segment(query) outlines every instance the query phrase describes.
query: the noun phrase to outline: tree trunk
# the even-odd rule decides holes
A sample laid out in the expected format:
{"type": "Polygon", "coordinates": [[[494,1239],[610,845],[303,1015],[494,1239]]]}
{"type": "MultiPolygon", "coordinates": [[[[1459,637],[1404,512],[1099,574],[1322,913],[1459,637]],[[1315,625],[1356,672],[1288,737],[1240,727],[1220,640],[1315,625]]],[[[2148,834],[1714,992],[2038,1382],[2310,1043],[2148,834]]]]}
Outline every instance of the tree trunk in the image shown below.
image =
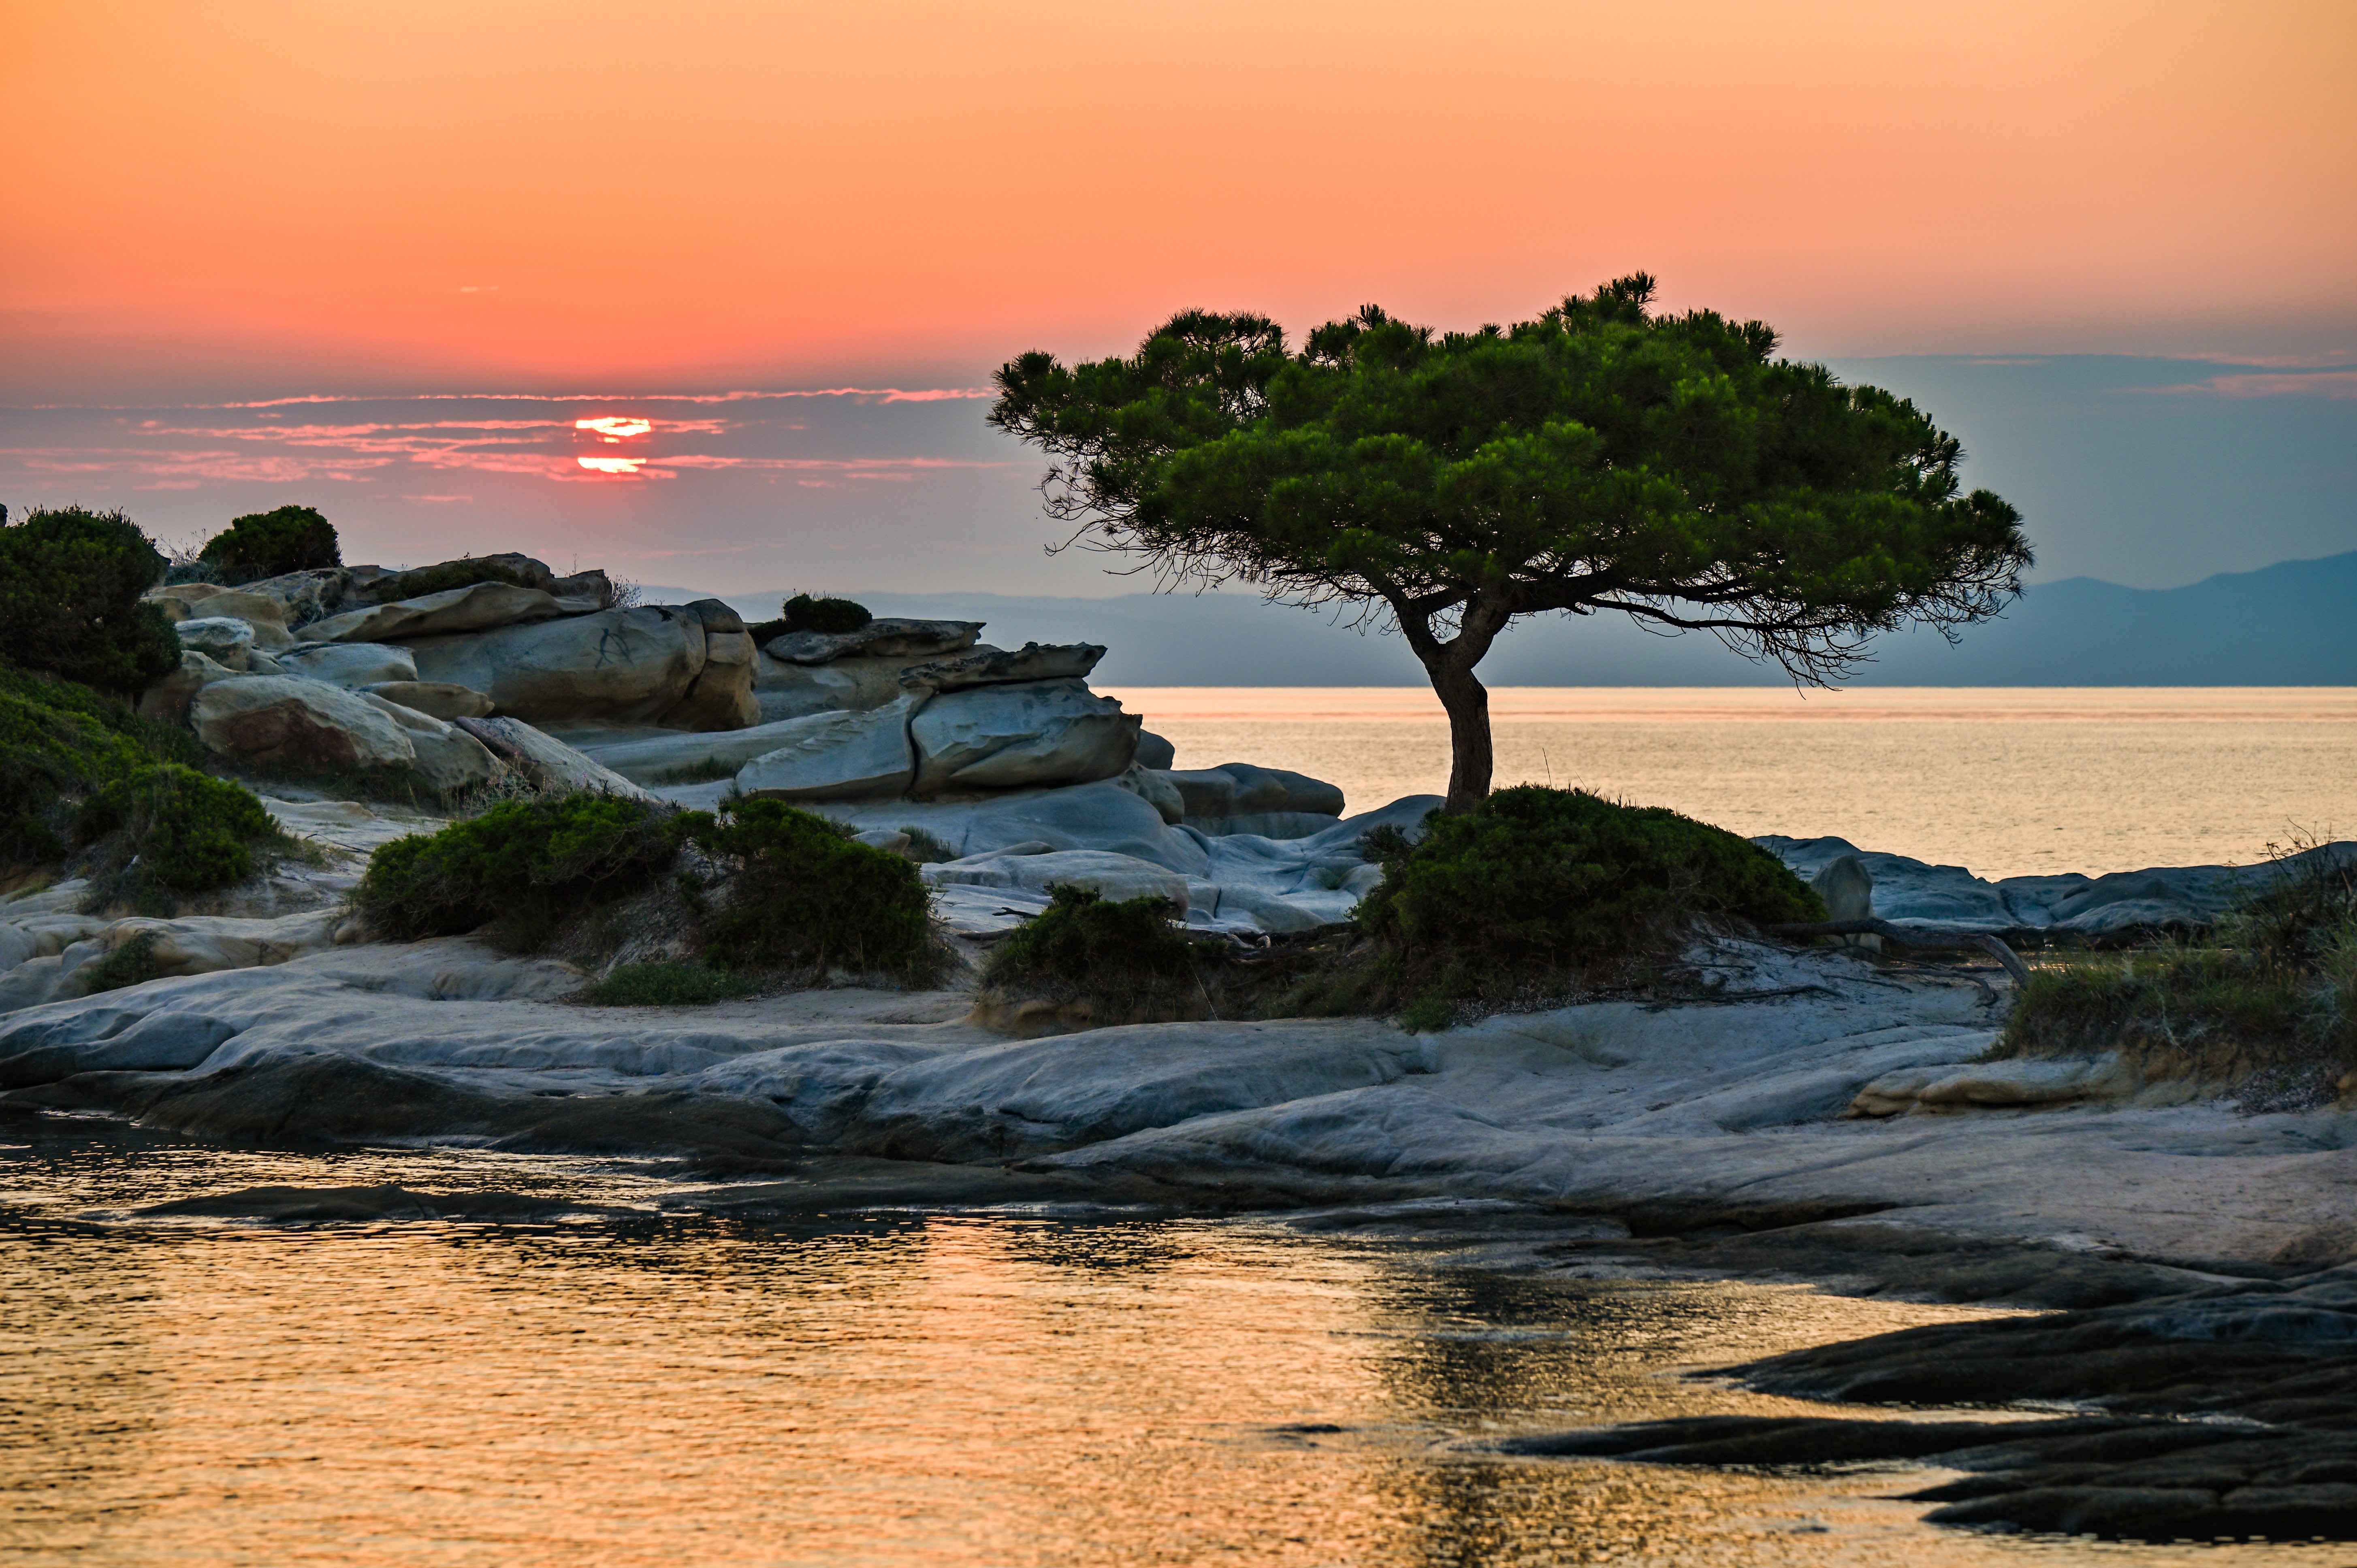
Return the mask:
{"type": "Polygon", "coordinates": [[[1469,670],[1431,670],[1434,686],[1451,722],[1451,768],[1445,810],[1453,814],[1479,807],[1491,790],[1493,757],[1487,689],[1469,670]]]}

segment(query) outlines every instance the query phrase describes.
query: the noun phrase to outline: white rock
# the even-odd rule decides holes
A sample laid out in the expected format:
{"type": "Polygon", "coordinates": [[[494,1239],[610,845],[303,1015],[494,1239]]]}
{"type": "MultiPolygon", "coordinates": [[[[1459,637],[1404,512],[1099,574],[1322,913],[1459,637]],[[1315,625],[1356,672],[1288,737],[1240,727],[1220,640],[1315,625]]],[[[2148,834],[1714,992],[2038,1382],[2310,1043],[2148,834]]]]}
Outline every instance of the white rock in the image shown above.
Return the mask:
{"type": "Polygon", "coordinates": [[[1140,720],[1122,712],[1118,700],[1095,696],[1078,680],[983,687],[942,693],[918,713],[910,731],[920,758],[915,790],[920,797],[957,790],[1027,788],[1086,782],[1115,777],[1130,766],[1140,720]]]}
{"type": "Polygon", "coordinates": [[[767,726],[771,748],[743,766],[737,775],[737,788],[748,797],[804,801],[869,799],[903,793],[915,777],[915,760],[909,740],[909,722],[925,700],[922,694],[905,695],[885,707],[860,712],[819,714],[767,726]]]}
{"type": "Polygon", "coordinates": [[[556,793],[596,792],[650,801],[656,799],[645,789],[530,725],[512,717],[499,716],[484,719],[451,720],[452,725],[479,742],[498,760],[518,769],[541,790],[556,793]]]}
{"type": "Polygon", "coordinates": [[[287,647],[294,639],[288,628],[286,607],[272,597],[247,590],[225,588],[214,584],[189,583],[150,589],[143,597],[157,606],[168,620],[177,624],[200,618],[233,618],[244,621],[252,629],[253,646],[287,647]]]}
{"type": "Polygon", "coordinates": [[[699,615],[687,607],[640,606],[522,626],[509,626],[473,635],[429,638],[409,644],[420,680],[461,685],[489,696],[500,714],[533,723],[654,724],[686,697],[705,662],[706,637],[699,615]]]}
{"type": "Polygon", "coordinates": [[[279,652],[276,657],[284,672],[353,690],[387,682],[415,682],[417,671],[414,659],[407,649],[382,643],[359,642],[307,642],[279,652]]]}
{"type": "Polygon", "coordinates": [[[183,650],[178,668],[143,693],[135,708],[140,717],[155,722],[179,725],[188,724],[190,706],[198,692],[213,682],[244,677],[193,650],[183,650]]]}
{"type": "Polygon", "coordinates": [[[395,703],[372,692],[361,691],[355,693],[376,707],[403,729],[414,749],[416,771],[439,793],[446,796],[489,782],[499,771],[500,763],[479,738],[437,717],[395,703]]]}
{"type": "Polygon", "coordinates": [[[1176,824],[1185,817],[1185,798],[1163,772],[1134,762],[1114,781],[1123,789],[1135,794],[1154,806],[1166,822],[1176,824]]]}
{"type": "Polygon", "coordinates": [[[305,628],[307,639],[325,642],[387,642],[478,631],[543,621],[596,609],[594,603],[561,600],[547,592],[494,581],[485,582],[332,616],[305,628]]]}
{"type": "Polygon", "coordinates": [[[990,856],[922,867],[919,874],[930,884],[1011,888],[1044,893],[1060,885],[1088,888],[1113,901],[1146,897],[1168,898],[1183,917],[1189,907],[1189,881],[1183,875],[1138,857],[1100,851],[1050,851],[1042,853],[990,856]]]}
{"type": "Polygon", "coordinates": [[[372,769],[413,767],[417,752],[404,731],[361,694],[315,682],[281,676],[221,680],[200,688],[190,704],[190,722],[199,739],[214,753],[253,762],[283,763],[309,768],[372,769]]]}
{"type": "Polygon", "coordinates": [[[256,638],[253,626],[242,619],[225,616],[210,616],[182,620],[173,628],[184,650],[200,653],[228,671],[242,672],[247,669],[249,654],[256,638]]]}
{"type": "Polygon", "coordinates": [[[447,721],[490,716],[494,708],[490,699],[477,691],[449,683],[398,679],[367,684],[362,689],[396,704],[447,721]]]}

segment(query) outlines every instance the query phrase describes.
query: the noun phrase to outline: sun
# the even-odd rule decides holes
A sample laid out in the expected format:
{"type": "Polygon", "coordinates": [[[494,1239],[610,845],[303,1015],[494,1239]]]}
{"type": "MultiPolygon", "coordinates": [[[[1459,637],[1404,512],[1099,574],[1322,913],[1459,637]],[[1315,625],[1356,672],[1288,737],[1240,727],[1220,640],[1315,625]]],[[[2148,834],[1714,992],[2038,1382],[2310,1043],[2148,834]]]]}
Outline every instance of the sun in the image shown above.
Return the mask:
{"type": "Polygon", "coordinates": [[[618,443],[624,439],[649,434],[652,428],[651,421],[637,416],[601,416],[576,420],[576,430],[593,432],[604,442],[618,443]]]}

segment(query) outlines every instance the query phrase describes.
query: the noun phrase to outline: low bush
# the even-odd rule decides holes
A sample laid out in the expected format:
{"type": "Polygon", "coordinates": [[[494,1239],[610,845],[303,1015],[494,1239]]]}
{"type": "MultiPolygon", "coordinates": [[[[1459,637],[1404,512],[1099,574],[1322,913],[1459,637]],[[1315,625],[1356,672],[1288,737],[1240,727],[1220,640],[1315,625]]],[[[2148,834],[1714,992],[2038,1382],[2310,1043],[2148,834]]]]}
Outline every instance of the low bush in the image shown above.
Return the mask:
{"type": "Polygon", "coordinates": [[[677,821],[663,808],[617,797],[586,793],[548,800],[507,800],[432,834],[399,839],[377,850],[352,897],[353,906],[382,934],[400,939],[463,933],[500,920],[514,946],[529,947],[567,915],[636,890],[673,864],[678,847],[677,821]]]}
{"type": "Polygon", "coordinates": [[[120,510],[95,512],[78,507],[35,509],[11,526],[0,509],[0,661],[54,675],[110,693],[133,696],[179,666],[180,647],[160,608],[140,598],[163,575],[163,558],[141,531],[120,510]]]}
{"type": "Polygon", "coordinates": [[[290,504],[264,513],[250,514],[234,519],[227,529],[209,540],[199,553],[199,559],[211,566],[223,582],[248,582],[295,572],[340,566],[339,542],[334,527],[314,508],[290,504]]]}
{"type": "Polygon", "coordinates": [[[870,611],[854,601],[828,596],[795,596],[783,602],[782,612],[784,629],[789,632],[813,632],[839,636],[866,628],[873,618],[870,611]]]}
{"type": "Polygon", "coordinates": [[[93,902],[102,905],[122,900],[150,913],[173,913],[178,897],[230,887],[253,874],[255,846],[275,843],[282,835],[259,800],[246,789],[175,762],[144,767],[103,784],[80,802],[72,827],[78,845],[97,847],[102,853],[91,871],[93,902]]]}
{"type": "Polygon", "coordinates": [[[743,978],[703,966],[672,962],[651,962],[620,965],[587,993],[587,1001],[603,1006],[681,1006],[704,1005],[752,994],[759,987],[743,978]]]}
{"type": "Polygon", "coordinates": [[[82,803],[108,784],[161,762],[195,763],[202,751],[186,732],[142,721],[124,704],[87,686],[0,665],[0,876],[61,864],[74,848],[76,817],[82,803]]]}
{"type": "Polygon", "coordinates": [[[1002,993],[1092,1004],[1102,1018],[1119,1019],[1166,1009],[1202,994],[1194,949],[1175,923],[1177,908],[1168,899],[1150,896],[1112,902],[1094,890],[1059,886],[1051,889],[1049,907],[993,948],[984,968],[984,985],[1002,993]]]}
{"type": "Polygon", "coordinates": [[[156,957],[152,937],[143,931],[124,941],[104,957],[85,966],[80,972],[82,977],[84,994],[94,994],[141,983],[161,976],[161,968],[156,957]]]}
{"type": "Polygon", "coordinates": [[[909,843],[902,852],[904,857],[918,865],[950,863],[960,858],[959,854],[942,839],[920,827],[905,825],[899,831],[909,837],[909,843]]]}
{"type": "Polygon", "coordinates": [[[841,825],[772,800],[728,801],[718,815],[687,811],[679,818],[682,834],[729,870],[726,901],[705,918],[706,957],[729,968],[760,970],[803,966],[893,975],[911,983],[935,978],[943,957],[931,931],[931,896],[911,863],[859,843],[841,825]]]}
{"type": "Polygon", "coordinates": [[[1671,956],[1695,921],[1707,918],[1777,924],[1824,919],[1822,901],[1773,855],[1733,834],[1663,808],[1627,807],[1583,791],[1525,786],[1498,791],[1472,811],[1430,817],[1419,843],[1395,832],[1370,833],[1365,846],[1384,869],[1383,880],[1360,905],[1354,919],[1383,948],[1390,967],[1385,984],[1395,1002],[1411,998],[1442,1003],[1623,981],[1638,969],[1671,956]]]}

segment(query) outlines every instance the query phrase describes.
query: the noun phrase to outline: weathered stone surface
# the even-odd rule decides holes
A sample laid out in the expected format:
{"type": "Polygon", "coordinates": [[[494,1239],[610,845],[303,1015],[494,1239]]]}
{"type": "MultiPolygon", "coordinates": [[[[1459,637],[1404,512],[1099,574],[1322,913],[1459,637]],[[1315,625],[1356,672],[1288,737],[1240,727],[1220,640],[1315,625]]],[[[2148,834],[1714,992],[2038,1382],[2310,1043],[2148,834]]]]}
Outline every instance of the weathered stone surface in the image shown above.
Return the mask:
{"type": "Polygon", "coordinates": [[[790,633],[773,639],[764,647],[769,655],[782,661],[806,665],[828,663],[847,657],[936,657],[971,648],[985,623],[883,618],[876,619],[857,631],[841,634],[808,632],[790,633]]]}
{"type": "Polygon", "coordinates": [[[135,708],[140,717],[156,722],[183,725],[188,724],[190,705],[199,690],[215,682],[242,676],[193,650],[183,650],[179,668],[143,693],[135,708]]]}
{"type": "Polygon", "coordinates": [[[1154,732],[1140,730],[1135,759],[1138,766],[1154,770],[1168,770],[1175,767],[1176,756],[1174,744],[1154,732]]]}
{"type": "Polygon", "coordinates": [[[226,670],[241,673],[248,669],[249,655],[255,639],[254,628],[243,619],[224,616],[210,616],[182,620],[173,628],[183,650],[200,653],[226,670]]]}
{"type": "Polygon", "coordinates": [[[1044,645],[1028,641],[1018,650],[976,648],[958,657],[912,664],[901,672],[899,682],[905,687],[947,692],[994,684],[1086,678],[1107,650],[1100,645],[1044,645]]]}
{"type": "Polygon", "coordinates": [[[706,598],[685,607],[697,617],[705,633],[705,662],[684,696],[660,717],[659,723],[670,728],[704,732],[740,730],[759,722],[760,711],[753,692],[755,648],[738,614],[721,601],[706,598]]]}
{"type": "Polygon", "coordinates": [[[880,658],[849,657],[822,665],[799,665],[758,652],[753,662],[754,694],[760,724],[825,712],[867,710],[896,701],[906,693],[899,676],[912,664],[924,660],[907,657],[880,658]]]}
{"type": "Polygon", "coordinates": [[[562,577],[541,561],[518,553],[502,553],[405,568],[364,565],[344,568],[343,607],[385,603],[402,596],[402,585],[416,573],[437,572],[452,567],[479,571],[479,582],[504,577],[560,598],[589,599],[599,608],[610,602],[614,591],[603,570],[593,570],[562,577]]]}
{"type": "Polygon", "coordinates": [[[2124,1073],[2115,1052],[2093,1057],[2055,1059],[2018,1058],[1966,1065],[1910,1069],[1877,1079],[1860,1089],[1848,1109],[1850,1116],[1878,1118],[1913,1112],[1943,1113],[1980,1109],[2028,1109],[2107,1098],[2136,1087],[2124,1073]]]}
{"type": "Polygon", "coordinates": [[[197,693],[190,707],[191,725],[201,742],[216,754],[253,761],[322,768],[384,768],[414,766],[417,753],[405,732],[368,700],[357,693],[319,682],[281,676],[224,680],[206,685],[197,693]]]}
{"type": "Polygon", "coordinates": [[[393,642],[523,625],[595,611],[597,606],[588,600],[562,600],[542,590],[490,581],[333,616],[305,628],[307,639],[324,642],[393,642]]]}
{"type": "Polygon", "coordinates": [[[1223,831],[1220,825],[1229,819],[1271,813],[1311,813],[1340,818],[1346,803],[1340,788],[1294,771],[1235,763],[1207,769],[1165,771],[1163,775],[1182,796],[1187,822],[1206,825],[1206,831],[1223,831]]]}
{"type": "Polygon", "coordinates": [[[1183,917],[1189,903],[1188,879],[1183,875],[1142,858],[1103,851],[1049,851],[1045,853],[990,854],[921,867],[920,875],[931,885],[1024,889],[1043,894],[1060,885],[1094,890],[1111,901],[1154,896],[1168,899],[1183,917]]]}
{"type": "Polygon", "coordinates": [[[909,720],[925,700],[920,695],[907,695],[884,707],[862,712],[818,714],[766,726],[778,744],[739,769],[736,781],[747,797],[802,800],[867,799],[902,794],[915,777],[915,757],[909,742],[909,720]]]}
{"type": "Polygon", "coordinates": [[[1860,856],[1846,854],[1827,863],[1811,878],[1811,886],[1825,905],[1829,919],[1836,921],[1874,918],[1873,879],[1860,856]]]}
{"type": "Polygon", "coordinates": [[[215,584],[189,583],[153,588],[142,596],[156,605],[169,621],[178,624],[195,619],[233,618],[246,622],[252,629],[253,645],[283,648],[295,640],[288,628],[285,606],[266,596],[244,590],[224,588],[215,584]]]}
{"type": "MultiPolygon", "coordinates": [[[[305,570],[248,583],[232,591],[277,607],[277,618],[290,628],[297,628],[334,612],[342,603],[350,575],[349,569],[339,567],[305,570]]],[[[226,609],[213,612],[244,614],[242,610],[226,609]]]]}
{"type": "Polygon", "coordinates": [[[418,677],[414,659],[407,649],[382,643],[306,642],[274,655],[284,672],[321,682],[356,690],[385,682],[414,682],[418,677]]]}
{"type": "Polygon", "coordinates": [[[1118,700],[1095,696],[1080,681],[1053,681],[1021,684],[980,687],[938,695],[918,714],[910,730],[920,758],[915,789],[921,797],[953,790],[1023,788],[1089,782],[1119,775],[1130,765],[1140,719],[1122,712],[1118,700]]]}
{"type": "Polygon", "coordinates": [[[500,763],[479,739],[439,718],[399,704],[365,689],[356,693],[398,725],[407,736],[415,752],[415,768],[437,792],[446,796],[489,782],[499,770],[500,763]]]}
{"type": "Polygon", "coordinates": [[[409,645],[421,680],[462,685],[490,696],[498,714],[532,722],[652,723],[684,699],[705,661],[705,636],[700,618],[686,607],[640,606],[461,636],[424,639],[409,645]]]}
{"type": "MultiPolygon", "coordinates": [[[[809,714],[738,729],[717,732],[684,732],[664,729],[623,731],[627,738],[576,739],[583,751],[623,776],[646,785],[671,784],[705,776],[723,768],[732,773],[768,753],[798,745],[813,734],[809,714]]],[[[842,716],[831,709],[818,716],[842,716]]]]}
{"type": "Polygon", "coordinates": [[[640,787],[521,720],[504,715],[487,718],[462,718],[451,721],[453,726],[479,742],[496,759],[518,770],[537,788],[547,792],[595,792],[648,800],[655,799],[640,787]]]}
{"type": "Polygon", "coordinates": [[[494,710],[490,699],[479,692],[452,683],[405,679],[395,679],[368,684],[360,688],[397,704],[446,721],[489,716],[494,710]]]}
{"type": "Polygon", "coordinates": [[[1114,780],[1121,787],[1154,805],[1167,823],[1181,822],[1185,815],[1185,800],[1179,790],[1165,773],[1137,762],[1134,763],[1114,780]]]}

